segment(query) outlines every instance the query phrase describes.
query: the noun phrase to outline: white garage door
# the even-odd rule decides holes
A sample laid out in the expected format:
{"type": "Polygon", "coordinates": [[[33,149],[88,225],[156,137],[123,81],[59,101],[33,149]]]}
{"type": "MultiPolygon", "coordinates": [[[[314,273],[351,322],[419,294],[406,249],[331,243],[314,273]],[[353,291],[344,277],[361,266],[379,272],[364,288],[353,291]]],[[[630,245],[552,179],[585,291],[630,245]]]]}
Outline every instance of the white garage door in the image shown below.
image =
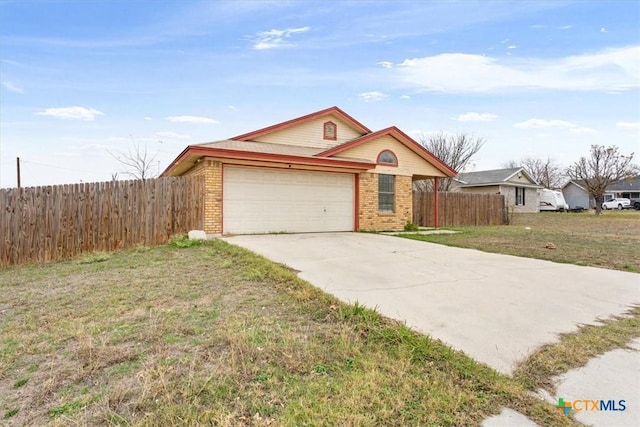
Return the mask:
{"type": "Polygon", "coordinates": [[[223,174],[223,232],[227,234],[238,234],[284,232],[352,231],[354,227],[354,174],[334,173],[225,166],[223,174]]]}

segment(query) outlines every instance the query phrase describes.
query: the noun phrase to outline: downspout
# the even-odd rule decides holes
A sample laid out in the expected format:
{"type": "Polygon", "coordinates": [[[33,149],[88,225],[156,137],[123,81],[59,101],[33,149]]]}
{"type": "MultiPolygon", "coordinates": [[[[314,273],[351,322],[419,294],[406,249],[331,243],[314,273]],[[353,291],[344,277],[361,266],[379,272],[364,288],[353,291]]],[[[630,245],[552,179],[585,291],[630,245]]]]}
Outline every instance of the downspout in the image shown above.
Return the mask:
{"type": "Polygon", "coordinates": [[[436,229],[439,228],[439,195],[438,191],[439,181],[438,177],[434,177],[434,184],[433,182],[434,190],[434,226],[436,229]]]}

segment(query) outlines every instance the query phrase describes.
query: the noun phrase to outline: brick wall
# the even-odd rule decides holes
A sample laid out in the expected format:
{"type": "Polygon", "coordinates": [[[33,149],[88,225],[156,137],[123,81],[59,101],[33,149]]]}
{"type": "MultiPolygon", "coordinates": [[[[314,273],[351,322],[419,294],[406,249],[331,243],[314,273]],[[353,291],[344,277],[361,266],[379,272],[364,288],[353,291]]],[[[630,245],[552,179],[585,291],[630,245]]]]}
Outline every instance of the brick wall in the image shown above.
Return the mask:
{"type": "Polygon", "coordinates": [[[204,160],[184,175],[191,175],[196,176],[201,175],[205,177],[204,223],[204,231],[209,234],[222,234],[222,166],[221,162],[210,160],[204,160]]]}
{"type": "Polygon", "coordinates": [[[389,230],[402,230],[407,222],[412,221],[412,180],[410,176],[395,176],[395,213],[378,213],[378,174],[370,173],[361,173],[359,177],[359,195],[360,199],[359,208],[359,224],[360,230],[376,230],[380,231],[389,230]]]}
{"type": "Polygon", "coordinates": [[[536,189],[528,188],[525,189],[525,205],[515,205],[516,197],[516,192],[515,187],[509,186],[501,186],[500,193],[505,196],[505,200],[510,209],[513,209],[514,212],[523,213],[532,213],[539,212],[539,197],[536,189]]]}

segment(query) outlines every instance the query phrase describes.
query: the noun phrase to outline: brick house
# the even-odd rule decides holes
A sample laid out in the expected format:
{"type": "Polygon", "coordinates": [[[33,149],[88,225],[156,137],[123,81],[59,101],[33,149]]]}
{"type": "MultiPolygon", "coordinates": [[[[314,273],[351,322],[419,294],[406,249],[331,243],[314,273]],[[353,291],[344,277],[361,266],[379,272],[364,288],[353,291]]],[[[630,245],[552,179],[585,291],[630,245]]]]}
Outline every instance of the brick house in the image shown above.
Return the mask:
{"type": "Polygon", "coordinates": [[[204,175],[206,184],[205,217],[205,232],[209,234],[230,234],[378,230],[401,230],[412,218],[412,182],[421,179],[435,179],[455,176],[454,171],[397,127],[391,127],[374,132],[336,106],[225,140],[188,146],[169,166],[161,176],[204,175]]]}

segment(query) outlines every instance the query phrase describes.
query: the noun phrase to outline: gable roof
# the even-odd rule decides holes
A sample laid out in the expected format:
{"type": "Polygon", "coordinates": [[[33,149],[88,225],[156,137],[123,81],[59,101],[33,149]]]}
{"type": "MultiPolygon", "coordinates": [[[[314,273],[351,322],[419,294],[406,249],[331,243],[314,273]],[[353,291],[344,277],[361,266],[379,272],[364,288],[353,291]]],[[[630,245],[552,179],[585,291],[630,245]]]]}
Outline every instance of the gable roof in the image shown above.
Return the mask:
{"type": "Polygon", "coordinates": [[[384,136],[390,136],[403,145],[446,176],[453,177],[456,172],[437,157],[395,126],[373,132],[336,106],[329,108],[226,140],[187,146],[163,172],[160,176],[180,175],[189,170],[204,157],[250,161],[305,165],[355,171],[363,171],[376,168],[377,161],[345,156],[335,156],[349,149],[384,136]],[[267,142],[254,141],[259,137],[327,116],[332,116],[343,121],[354,128],[361,136],[329,149],[267,142]]]}
{"type": "Polygon", "coordinates": [[[290,120],[267,127],[247,133],[230,138],[232,140],[237,140],[248,141],[274,132],[283,130],[293,126],[319,118],[331,115],[336,115],[363,134],[371,133],[371,130],[336,106],[335,106],[290,120]]]}
{"type": "Polygon", "coordinates": [[[387,135],[391,136],[411,150],[419,156],[426,160],[446,175],[451,177],[455,176],[456,171],[447,165],[441,160],[398,128],[393,126],[363,136],[331,148],[317,154],[317,156],[334,156],[347,150],[356,147],[369,141],[387,135]]]}
{"type": "MultiPolygon", "coordinates": [[[[605,192],[614,192],[618,193],[625,192],[640,192],[640,176],[633,176],[613,183],[606,187],[605,192]]],[[[562,187],[563,189],[572,184],[584,191],[587,192],[585,180],[570,180],[562,187]]]]}
{"type": "Polygon", "coordinates": [[[564,189],[570,185],[574,185],[580,189],[586,192],[587,191],[585,187],[586,186],[584,181],[582,180],[570,180],[561,188],[564,189]]]}
{"type": "Polygon", "coordinates": [[[609,185],[606,189],[606,191],[613,192],[640,192],[640,176],[636,176],[634,177],[630,177],[616,182],[609,185]]]}
{"type": "Polygon", "coordinates": [[[481,186],[505,184],[519,185],[522,186],[522,183],[510,182],[509,179],[518,174],[524,175],[533,184],[524,184],[524,186],[531,186],[540,187],[535,179],[522,167],[516,168],[500,169],[461,173],[454,178],[462,186],[481,186]]]}

